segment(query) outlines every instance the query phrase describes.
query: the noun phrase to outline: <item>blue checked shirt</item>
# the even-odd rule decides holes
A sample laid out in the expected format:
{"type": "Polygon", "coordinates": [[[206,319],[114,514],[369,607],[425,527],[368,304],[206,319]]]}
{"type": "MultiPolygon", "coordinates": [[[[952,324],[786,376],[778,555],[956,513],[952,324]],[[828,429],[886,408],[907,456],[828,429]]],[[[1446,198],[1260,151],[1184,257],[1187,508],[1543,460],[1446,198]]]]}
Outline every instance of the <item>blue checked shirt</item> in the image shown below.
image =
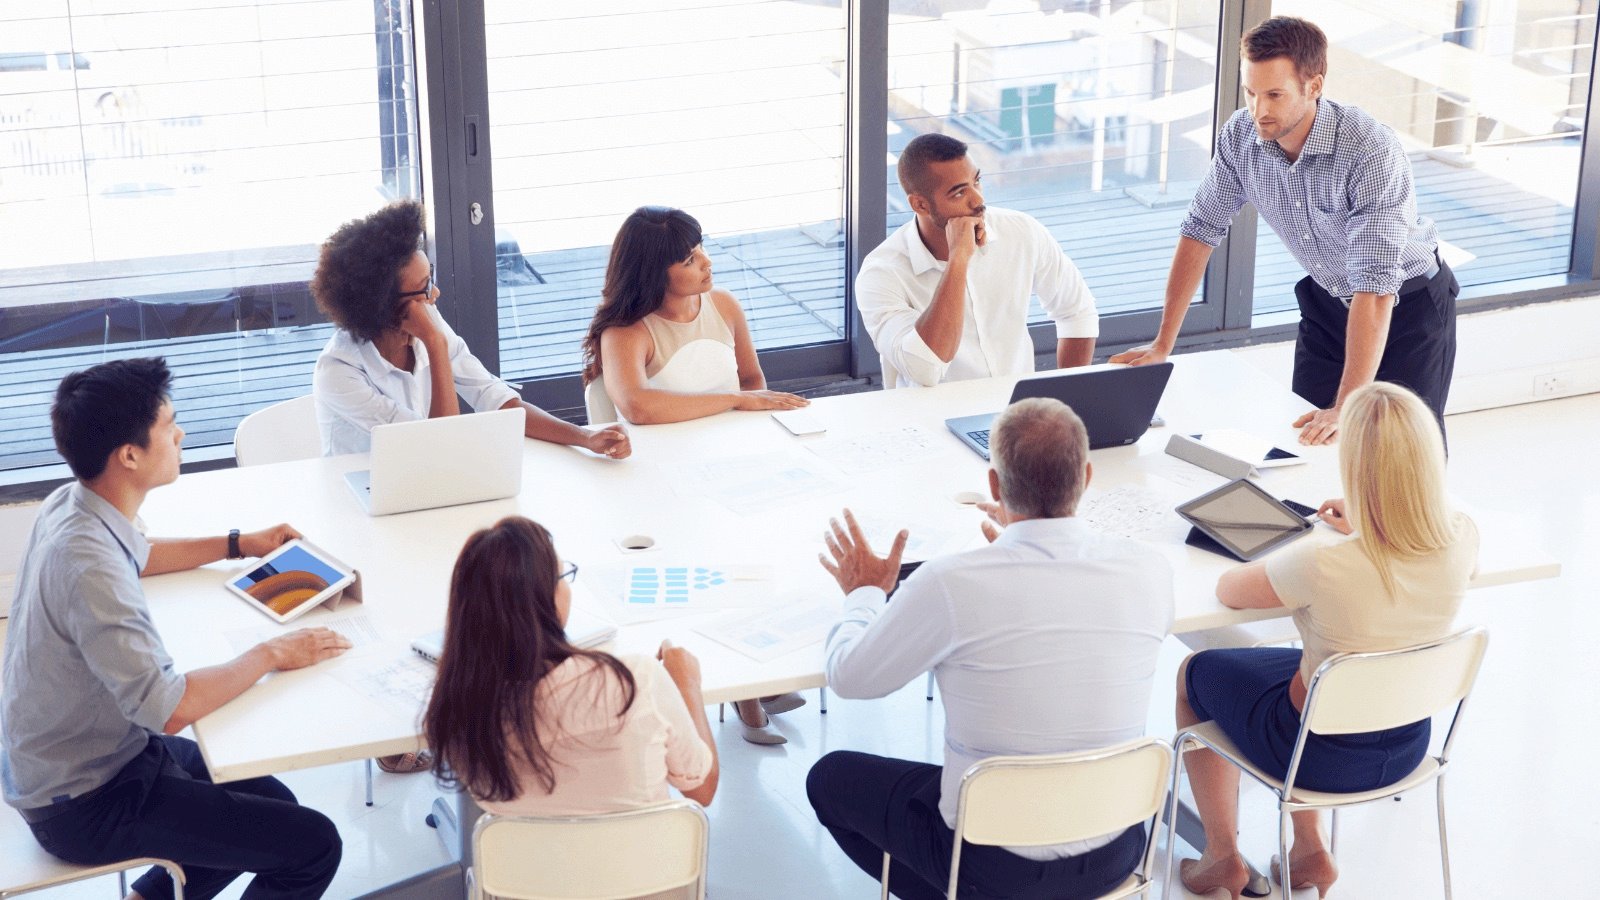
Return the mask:
{"type": "Polygon", "coordinates": [[[1432,266],[1438,239],[1434,222],[1417,214],[1411,167],[1394,132],[1363,111],[1325,98],[1319,100],[1312,129],[1297,161],[1291,164],[1276,142],[1262,142],[1247,109],[1236,111],[1219,135],[1212,165],[1192,201],[1180,233],[1214,248],[1224,237],[1234,216],[1249,201],[1311,277],[1331,295],[1348,301],[1356,291],[1395,296],[1406,279],[1427,273],[1432,266]]]}

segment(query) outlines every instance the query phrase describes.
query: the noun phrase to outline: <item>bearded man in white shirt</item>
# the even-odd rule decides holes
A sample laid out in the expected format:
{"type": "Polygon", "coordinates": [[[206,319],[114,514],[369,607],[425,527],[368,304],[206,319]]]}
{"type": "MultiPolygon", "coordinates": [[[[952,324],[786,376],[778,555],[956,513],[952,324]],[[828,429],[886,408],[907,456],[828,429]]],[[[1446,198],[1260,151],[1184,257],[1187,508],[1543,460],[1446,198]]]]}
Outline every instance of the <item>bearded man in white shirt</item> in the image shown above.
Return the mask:
{"type": "Polygon", "coordinates": [[[900,154],[896,172],[915,216],[868,255],[856,280],[857,305],[881,359],[884,387],[929,386],[945,381],[1033,373],[1035,352],[1027,327],[1029,297],[1036,294],[1055,325],[1057,367],[1086,366],[1092,358],[1099,325],[1095,302],[1078,270],[1045,227],[1026,213],[985,206],[980,172],[968,156],[966,143],[942,134],[924,134],[912,140],[900,154]]]}

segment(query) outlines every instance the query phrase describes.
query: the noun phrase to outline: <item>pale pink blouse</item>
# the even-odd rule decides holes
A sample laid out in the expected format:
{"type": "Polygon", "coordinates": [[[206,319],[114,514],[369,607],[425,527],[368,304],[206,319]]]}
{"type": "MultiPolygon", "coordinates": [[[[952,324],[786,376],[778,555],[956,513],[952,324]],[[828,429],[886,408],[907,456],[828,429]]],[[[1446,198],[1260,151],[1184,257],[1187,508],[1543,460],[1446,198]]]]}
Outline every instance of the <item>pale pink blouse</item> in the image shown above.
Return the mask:
{"type": "Polygon", "coordinates": [[[697,733],[683,698],[659,661],[645,656],[619,657],[633,674],[637,688],[633,704],[619,717],[624,698],[623,687],[608,667],[596,672],[597,663],[578,657],[569,658],[540,681],[538,688],[539,729],[553,758],[556,785],[548,794],[535,774],[526,769],[519,773],[521,795],[512,801],[480,804],[485,810],[502,815],[558,816],[591,814],[633,808],[669,799],[668,785],[683,790],[699,786],[709,774],[713,754],[697,733]]]}

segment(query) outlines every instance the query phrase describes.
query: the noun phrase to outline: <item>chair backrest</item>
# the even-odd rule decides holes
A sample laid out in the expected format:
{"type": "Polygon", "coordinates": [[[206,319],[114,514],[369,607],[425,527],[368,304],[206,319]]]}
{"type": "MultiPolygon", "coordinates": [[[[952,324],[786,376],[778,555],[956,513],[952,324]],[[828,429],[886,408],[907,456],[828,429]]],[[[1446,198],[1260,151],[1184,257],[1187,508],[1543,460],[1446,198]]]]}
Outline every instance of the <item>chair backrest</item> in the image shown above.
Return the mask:
{"type": "Polygon", "coordinates": [[[484,894],[510,900],[621,900],[697,884],[695,896],[702,898],[710,829],[704,809],[692,801],[677,800],[635,810],[582,817],[537,818],[482,816],[473,833],[474,879],[484,894]]]}
{"type": "Polygon", "coordinates": [[[1348,734],[1385,730],[1421,721],[1464,699],[1471,690],[1488,645],[1488,632],[1479,626],[1439,640],[1390,651],[1337,654],[1325,661],[1313,675],[1306,702],[1303,726],[1317,734],[1348,734]]]}
{"type": "Polygon", "coordinates": [[[307,395],[270,406],[249,415],[237,426],[234,439],[235,460],[240,467],[315,458],[321,456],[321,444],[313,396],[307,395]]]}
{"type": "Polygon", "coordinates": [[[603,375],[590,382],[584,389],[584,398],[588,422],[590,426],[619,422],[620,416],[614,404],[605,389],[603,375]]]}
{"type": "Polygon", "coordinates": [[[1142,738],[1109,748],[1069,754],[991,757],[975,764],[963,775],[958,802],[957,834],[973,845],[1037,846],[1075,841],[1112,833],[1152,818],[1165,802],[1172,760],[1171,746],[1156,738],[1142,738]]]}

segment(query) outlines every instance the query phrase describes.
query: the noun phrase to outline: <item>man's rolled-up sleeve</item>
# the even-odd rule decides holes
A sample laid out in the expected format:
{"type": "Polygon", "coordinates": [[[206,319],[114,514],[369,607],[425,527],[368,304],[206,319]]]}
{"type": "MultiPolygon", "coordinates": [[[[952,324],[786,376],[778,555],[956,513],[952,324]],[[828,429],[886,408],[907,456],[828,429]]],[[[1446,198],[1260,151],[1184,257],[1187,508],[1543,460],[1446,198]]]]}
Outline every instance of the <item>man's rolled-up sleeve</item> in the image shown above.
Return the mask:
{"type": "Polygon", "coordinates": [[[1037,246],[1033,287],[1044,310],[1054,322],[1057,339],[1092,338],[1099,336],[1099,319],[1095,300],[1079,270],[1057,241],[1041,223],[1030,219],[1029,226],[1034,233],[1029,237],[1037,246]]]}
{"type": "Polygon", "coordinates": [[[135,724],[155,732],[161,731],[174,713],[186,689],[186,678],[175,670],[174,664],[148,618],[129,614],[129,606],[119,594],[129,589],[126,581],[92,567],[76,575],[67,596],[74,601],[65,611],[66,628],[89,668],[114,699],[119,709],[135,724]]]}
{"type": "Polygon", "coordinates": [[[1397,295],[1404,278],[1402,255],[1417,216],[1411,168],[1398,141],[1394,140],[1392,146],[1386,146],[1371,154],[1364,164],[1353,167],[1347,192],[1352,204],[1347,224],[1349,245],[1347,276],[1352,292],[1369,292],[1380,295],[1397,295]]]}
{"type": "MultiPolygon", "coordinates": [[[[876,348],[886,365],[917,385],[932,386],[940,383],[949,365],[930,349],[915,327],[922,311],[912,305],[904,289],[892,273],[878,267],[865,267],[858,275],[856,281],[856,299],[865,326],[876,348]]],[[[894,387],[886,378],[886,387],[894,387]]]]}
{"type": "Polygon", "coordinates": [[[1231,121],[1219,136],[1214,157],[1208,170],[1192,200],[1187,214],[1180,227],[1180,234],[1214,248],[1219,245],[1226,235],[1234,217],[1242,208],[1246,200],[1243,185],[1231,161],[1232,146],[1230,136],[1233,130],[1231,121]]]}

